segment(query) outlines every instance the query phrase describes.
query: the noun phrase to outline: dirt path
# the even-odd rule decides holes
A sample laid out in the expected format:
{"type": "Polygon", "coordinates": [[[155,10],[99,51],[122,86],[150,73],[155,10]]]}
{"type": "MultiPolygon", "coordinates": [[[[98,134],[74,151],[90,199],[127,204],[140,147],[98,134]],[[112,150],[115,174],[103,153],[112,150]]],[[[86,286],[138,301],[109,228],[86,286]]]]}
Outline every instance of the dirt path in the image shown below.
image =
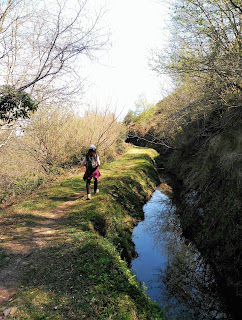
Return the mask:
{"type": "MultiPolygon", "coordinates": [[[[8,263],[7,266],[0,269],[0,306],[11,299],[18,289],[19,285],[19,281],[24,272],[28,269],[29,261],[34,255],[52,243],[58,231],[58,227],[59,219],[64,216],[67,211],[83,196],[83,192],[79,192],[57,207],[49,212],[42,215],[37,211],[38,217],[44,219],[38,222],[38,226],[34,226],[28,231],[27,235],[25,234],[18,236],[16,240],[13,235],[5,242],[1,246],[4,250],[9,255],[6,259],[8,263]]],[[[0,240],[2,233],[1,231],[0,240]]],[[[9,235],[11,233],[10,229],[9,235]]],[[[23,227],[24,223],[22,223],[23,227]]]]}

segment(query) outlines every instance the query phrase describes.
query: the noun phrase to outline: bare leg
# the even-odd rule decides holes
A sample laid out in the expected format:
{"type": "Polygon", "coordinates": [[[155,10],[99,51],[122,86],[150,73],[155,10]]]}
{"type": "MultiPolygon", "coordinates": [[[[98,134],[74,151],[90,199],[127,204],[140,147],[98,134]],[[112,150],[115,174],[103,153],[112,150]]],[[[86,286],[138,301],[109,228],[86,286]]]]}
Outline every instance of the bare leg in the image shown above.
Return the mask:
{"type": "Polygon", "coordinates": [[[94,178],[94,193],[98,193],[99,192],[98,187],[98,179],[96,178],[94,178]]]}
{"type": "Polygon", "coordinates": [[[87,195],[91,193],[90,190],[90,184],[91,180],[89,179],[87,179],[86,182],[86,187],[87,195]]]}

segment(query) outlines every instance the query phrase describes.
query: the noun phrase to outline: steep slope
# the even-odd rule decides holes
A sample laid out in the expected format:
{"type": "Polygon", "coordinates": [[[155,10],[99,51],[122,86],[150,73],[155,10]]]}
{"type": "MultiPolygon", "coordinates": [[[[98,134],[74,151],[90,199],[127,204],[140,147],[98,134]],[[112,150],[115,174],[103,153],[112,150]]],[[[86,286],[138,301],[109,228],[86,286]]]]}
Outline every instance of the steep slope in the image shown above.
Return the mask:
{"type": "MultiPolygon", "coordinates": [[[[152,147],[158,151],[161,156],[157,159],[158,167],[163,168],[183,184],[182,189],[179,190],[179,201],[178,208],[182,221],[184,235],[195,243],[198,248],[208,259],[221,281],[221,287],[234,315],[235,319],[239,319],[241,315],[236,312],[236,308],[242,301],[242,258],[241,254],[242,250],[241,236],[242,232],[242,134],[242,117],[240,106],[231,108],[226,105],[208,106],[204,104],[204,100],[194,100],[194,96],[187,97],[180,97],[184,91],[179,89],[156,106],[154,115],[144,121],[133,119],[129,124],[129,137],[127,141],[139,145],[152,147]]],[[[233,102],[238,103],[239,94],[233,102]]]]}

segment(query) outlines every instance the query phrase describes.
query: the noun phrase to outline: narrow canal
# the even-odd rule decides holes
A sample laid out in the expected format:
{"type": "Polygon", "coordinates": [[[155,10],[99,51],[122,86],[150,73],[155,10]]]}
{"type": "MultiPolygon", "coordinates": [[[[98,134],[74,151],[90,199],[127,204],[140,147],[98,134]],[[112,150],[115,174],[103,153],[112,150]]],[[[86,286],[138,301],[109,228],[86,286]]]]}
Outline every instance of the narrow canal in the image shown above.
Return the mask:
{"type": "Polygon", "coordinates": [[[175,208],[168,197],[158,189],[153,194],[151,199],[143,208],[145,217],[144,221],[140,222],[134,229],[133,234],[133,238],[138,256],[132,263],[132,269],[138,280],[142,283],[145,290],[151,299],[159,303],[164,310],[167,319],[190,320],[232,319],[223,311],[223,301],[217,291],[217,285],[212,271],[210,267],[203,259],[201,255],[195,247],[183,237],[179,219],[175,212],[175,208]]]}

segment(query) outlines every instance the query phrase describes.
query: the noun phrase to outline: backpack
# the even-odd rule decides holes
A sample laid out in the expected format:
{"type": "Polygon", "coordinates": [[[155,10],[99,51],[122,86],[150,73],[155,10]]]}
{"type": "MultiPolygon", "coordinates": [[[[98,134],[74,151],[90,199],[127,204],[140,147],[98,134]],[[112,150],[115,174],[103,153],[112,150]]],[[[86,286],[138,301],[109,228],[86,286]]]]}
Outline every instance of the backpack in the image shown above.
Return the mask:
{"type": "Polygon", "coordinates": [[[97,160],[95,156],[88,153],[86,156],[86,166],[87,170],[93,170],[97,168],[98,164],[97,165],[97,160]]]}

